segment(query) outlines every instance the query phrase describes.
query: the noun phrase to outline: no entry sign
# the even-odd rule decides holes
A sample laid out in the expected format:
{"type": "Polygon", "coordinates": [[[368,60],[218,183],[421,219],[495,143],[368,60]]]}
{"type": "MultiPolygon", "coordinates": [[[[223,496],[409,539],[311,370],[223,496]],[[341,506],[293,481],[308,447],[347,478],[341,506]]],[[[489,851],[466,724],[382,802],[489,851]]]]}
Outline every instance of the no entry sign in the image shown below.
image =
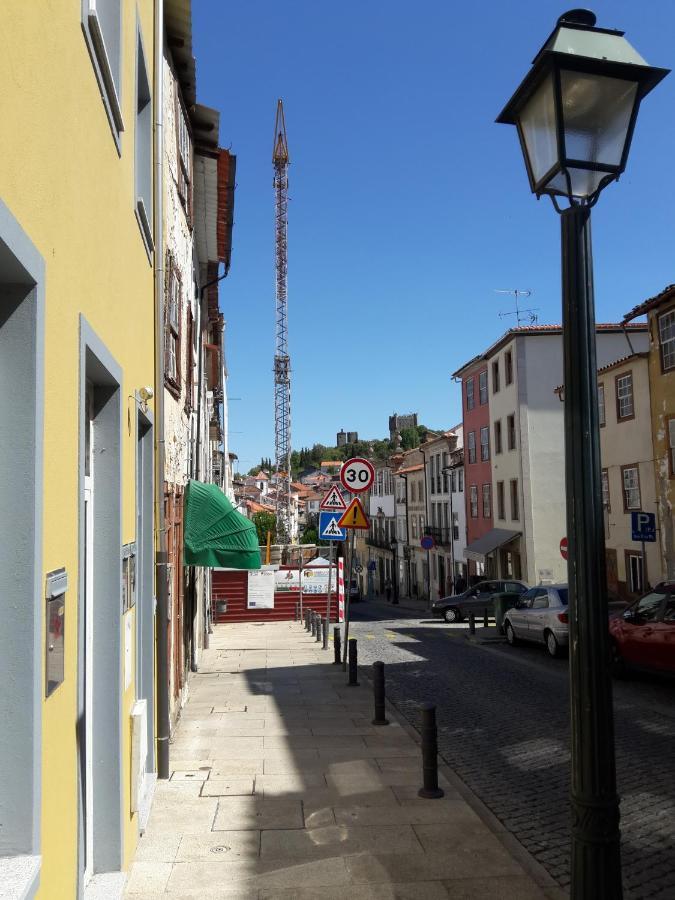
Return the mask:
{"type": "Polygon", "coordinates": [[[343,464],[340,474],[340,478],[341,482],[346,489],[353,493],[359,493],[367,490],[371,485],[374,479],[374,469],[371,463],[367,459],[356,457],[348,460],[343,464]]]}
{"type": "Polygon", "coordinates": [[[565,536],[560,543],[560,552],[563,559],[568,560],[568,540],[565,536]]]}

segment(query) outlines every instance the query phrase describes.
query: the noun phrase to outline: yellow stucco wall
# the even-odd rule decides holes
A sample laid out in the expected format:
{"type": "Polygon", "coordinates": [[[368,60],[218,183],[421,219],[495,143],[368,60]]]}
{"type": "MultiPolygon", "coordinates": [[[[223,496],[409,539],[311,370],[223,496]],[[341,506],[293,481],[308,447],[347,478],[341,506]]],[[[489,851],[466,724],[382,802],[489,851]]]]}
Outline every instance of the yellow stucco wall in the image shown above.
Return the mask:
{"type": "Polygon", "coordinates": [[[668,420],[675,415],[675,370],[663,372],[659,339],[658,317],[664,313],[675,308],[675,298],[671,297],[662,303],[648,316],[650,340],[650,355],[649,359],[653,440],[655,463],[656,486],[659,509],[659,544],[662,556],[662,567],[665,578],[675,578],[675,478],[671,477],[669,461],[669,443],[668,420]]]}
{"type": "MultiPolygon", "coordinates": [[[[78,463],[79,313],[83,314],[123,370],[122,480],[123,542],[136,540],[135,493],[136,412],[130,396],[142,385],[154,385],[153,342],[153,272],[135,215],[134,141],[137,15],[142,33],[150,78],[153,71],[153,0],[123,0],[121,100],[124,123],[120,155],[114,142],[83,33],[80,0],[31,2],[5,4],[0,23],[3,51],[0,55],[0,81],[3,85],[2,122],[0,129],[0,196],[44,258],[46,270],[43,567],[45,572],[65,565],[70,579],[66,602],[65,681],[43,705],[41,898],[74,898],[77,866],[77,780],[76,735],[78,554],[78,463]],[[131,431],[127,426],[127,412],[131,415],[131,431]]],[[[133,677],[123,707],[124,815],[124,859],[127,866],[136,844],[137,823],[130,813],[130,708],[135,698],[133,677]]],[[[124,631],[119,638],[124,653],[124,631]]]]}

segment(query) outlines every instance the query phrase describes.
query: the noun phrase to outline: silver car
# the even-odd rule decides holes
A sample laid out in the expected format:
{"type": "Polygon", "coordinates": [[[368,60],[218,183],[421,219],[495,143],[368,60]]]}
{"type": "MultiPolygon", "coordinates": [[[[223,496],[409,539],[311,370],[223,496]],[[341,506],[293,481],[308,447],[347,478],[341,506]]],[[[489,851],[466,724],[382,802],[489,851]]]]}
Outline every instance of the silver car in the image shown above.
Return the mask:
{"type": "Polygon", "coordinates": [[[561,654],[561,648],[568,647],[568,588],[566,584],[542,585],[530,589],[520,598],[515,606],[506,612],[504,620],[504,628],[509,644],[514,645],[523,640],[544,643],[550,655],[555,658],[561,654]]]}

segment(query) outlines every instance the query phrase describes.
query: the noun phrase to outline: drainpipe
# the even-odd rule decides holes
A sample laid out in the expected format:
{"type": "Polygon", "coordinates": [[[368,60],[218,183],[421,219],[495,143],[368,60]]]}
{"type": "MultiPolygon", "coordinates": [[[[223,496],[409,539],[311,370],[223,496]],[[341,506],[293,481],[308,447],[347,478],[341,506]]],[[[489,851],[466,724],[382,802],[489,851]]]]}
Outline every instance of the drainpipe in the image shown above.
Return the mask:
{"type": "Polygon", "coordinates": [[[167,635],[168,617],[167,546],[164,510],[164,479],[165,457],[164,428],[164,380],[163,323],[164,277],[163,190],[163,46],[164,35],[163,3],[156,3],[155,8],[155,120],[154,141],[154,199],[155,249],[154,256],[155,278],[155,372],[156,396],[155,402],[156,420],[155,426],[156,462],[155,478],[157,541],[155,574],[156,578],[156,663],[157,773],[159,779],[169,779],[169,676],[167,635]]]}

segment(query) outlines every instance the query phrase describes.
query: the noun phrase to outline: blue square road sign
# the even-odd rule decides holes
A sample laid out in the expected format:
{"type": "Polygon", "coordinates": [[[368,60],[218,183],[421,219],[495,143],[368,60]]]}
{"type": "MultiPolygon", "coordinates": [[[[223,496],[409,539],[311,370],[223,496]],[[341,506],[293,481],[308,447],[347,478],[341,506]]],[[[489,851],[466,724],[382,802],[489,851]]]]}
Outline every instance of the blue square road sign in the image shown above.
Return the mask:
{"type": "Polygon", "coordinates": [[[632,534],[632,540],[637,541],[652,542],[656,542],[656,517],[654,513],[636,512],[632,512],[631,516],[632,534]]]}
{"type": "Polygon", "coordinates": [[[346,529],[339,527],[338,523],[342,515],[342,511],[320,511],[319,518],[319,540],[346,541],[346,529]]]}

